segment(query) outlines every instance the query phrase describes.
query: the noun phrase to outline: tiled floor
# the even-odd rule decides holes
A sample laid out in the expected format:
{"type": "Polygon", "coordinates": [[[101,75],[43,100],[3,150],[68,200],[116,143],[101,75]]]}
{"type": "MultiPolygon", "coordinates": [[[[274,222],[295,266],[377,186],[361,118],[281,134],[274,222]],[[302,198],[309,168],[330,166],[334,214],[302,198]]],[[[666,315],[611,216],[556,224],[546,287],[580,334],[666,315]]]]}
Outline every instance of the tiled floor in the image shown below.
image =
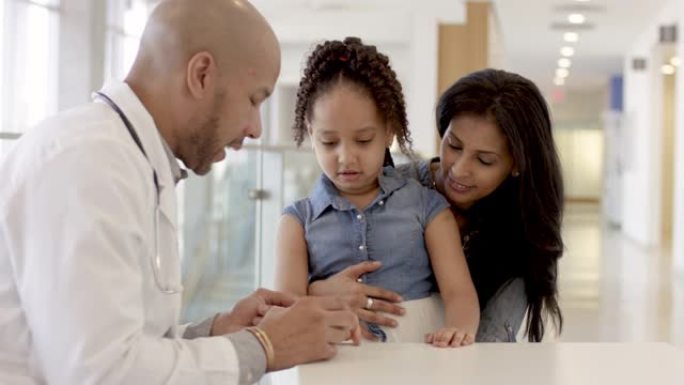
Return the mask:
{"type": "Polygon", "coordinates": [[[684,276],[672,274],[671,253],[667,250],[650,249],[641,247],[628,239],[617,230],[605,225],[601,218],[600,207],[593,205],[568,205],[564,225],[564,239],[567,249],[560,265],[560,285],[561,305],[565,318],[564,329],[560,339],[566,341],[666,341],[684,348],[684,276]]]}

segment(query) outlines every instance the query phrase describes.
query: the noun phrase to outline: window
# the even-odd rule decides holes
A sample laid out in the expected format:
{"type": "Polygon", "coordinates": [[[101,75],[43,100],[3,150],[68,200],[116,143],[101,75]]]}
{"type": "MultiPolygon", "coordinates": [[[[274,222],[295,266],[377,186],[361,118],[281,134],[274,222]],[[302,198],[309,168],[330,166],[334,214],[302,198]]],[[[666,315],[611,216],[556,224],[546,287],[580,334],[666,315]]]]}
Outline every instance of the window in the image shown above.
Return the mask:
{"type": "MultiPolygon", "coordinates": [[[[4,91],[7,87],[4,86],[4,60],[0,60],[0,134],[4,129],[5,124],[4,119],[4,91]]],[[[4,51],[5,29],[5,13],[6,1],[0,1],[0,58],[5,58],[6,56],[4,51]]],[[[2,142],[0,142],[0,156],[2,153],[2,142]]]]}
{"type": "Polygon", "coordinates": [[[0,65],[0,132],[21,133],[56,111],[57,101],[57,55],[60,0],[3,0],[0,10],[0,55],[3,59],[0,65]]]}
{"type": "Polygon", "coordinates": [[[149,14],[158,1],[150,0],[109,0],[107,4],[108,8],[107,13],[107,37],[105,79],[111,79],[122,80],[128,72],[132,65],[139,46],[139,41],[149,14]]]}

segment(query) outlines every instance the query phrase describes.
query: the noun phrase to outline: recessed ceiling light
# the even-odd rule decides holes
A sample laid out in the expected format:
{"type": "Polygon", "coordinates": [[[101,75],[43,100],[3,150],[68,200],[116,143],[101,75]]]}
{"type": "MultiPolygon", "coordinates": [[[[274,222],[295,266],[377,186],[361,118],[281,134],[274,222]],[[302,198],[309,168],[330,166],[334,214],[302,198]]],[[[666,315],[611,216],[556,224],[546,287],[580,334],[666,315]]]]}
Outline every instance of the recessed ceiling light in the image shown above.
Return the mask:
{"type": "Polygon", "coordinates": [[[588,2],[591,0],[576,0],[576,2],[588,2]]]}
{"type": "Polygon", "coordinates": [[[553,81],[556,86],[563,86],[565,83],[565,78],[559,77],[555,77],[553,81]]]}
{"type": "Polygon", "coordinates": [[[568,69],[564,68],[557,68],[555,73],[557,78],[558,77],[561,78],[565,78],[569,76],[569,72],[568,69]]]}
{"type": "Polygon", "coordinates": [[[564,41],[569,42],[577,42],[579,39],[579,34],[576,32],[565,32],[563,35],[563,37],[564,41]]]}
{"type": "Polygon", "coordinates": [[[581,14],[577,13],[578,14],[569,14],[567,20],[572,24],[583,24],[586,20],[585,16],[581,14]]]}
{"type": "Polygon", "coordinates": [[[681,59],[677,56],[675,56],[670,59],[670,64],[675,67],[679,67],[681,64],[681,59]]]}
{"type": "Polygon", "coordinates": [[[563,56],[567,57],[571,57],[574,55],[575,51],[573,47],[567,46],[565,46],[561,48],[560,53],[563,56]]]}
{"type": "Polygon", "coordinates": [[[671,75],[675,73],[676,71],[676,69],[673,65],[669,64],[663,64],[661,68],[661,72],[665,75],[671,75]]]}
{"type": "Polygon", "coordinates": [[[567,58],[560,58],[558,61],[558,67],[563,68],[567,68],[571,67],[571,60],[567,58]]]}

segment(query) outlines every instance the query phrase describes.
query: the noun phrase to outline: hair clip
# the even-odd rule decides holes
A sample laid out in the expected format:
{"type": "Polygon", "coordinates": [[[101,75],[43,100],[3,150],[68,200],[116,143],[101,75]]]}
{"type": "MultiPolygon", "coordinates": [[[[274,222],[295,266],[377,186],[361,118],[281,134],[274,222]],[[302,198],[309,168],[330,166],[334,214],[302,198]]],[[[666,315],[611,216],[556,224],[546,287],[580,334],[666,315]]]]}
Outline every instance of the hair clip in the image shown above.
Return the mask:
{"type": "Polygon", "coordinates": [[[340,55],[338,59],[343,62],[347,62],[349,58],[348,57],[347,55],[343,54],[344,55],[340,55]]]}

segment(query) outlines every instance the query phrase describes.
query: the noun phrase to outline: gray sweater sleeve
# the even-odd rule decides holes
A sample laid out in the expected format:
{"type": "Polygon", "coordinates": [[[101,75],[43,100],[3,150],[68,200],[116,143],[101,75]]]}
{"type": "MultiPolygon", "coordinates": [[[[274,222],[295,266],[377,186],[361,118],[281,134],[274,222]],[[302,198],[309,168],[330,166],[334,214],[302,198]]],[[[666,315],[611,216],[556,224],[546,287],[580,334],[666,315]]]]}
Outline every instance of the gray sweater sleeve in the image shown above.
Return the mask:
{"type": "Polygon", "coordinates": [[[203,337],[210,337],[211,328],[215,315],[204,320],[198,323],[194,323],[187,326],[183,335],[183,339],[193,339],[203,337]]]}
{"type": "Polygon", "coordinates": [[[525,285],[522,278],[514,278],[505,283],[489,301],[482,312],[479,327],[476,338],[476,342],[516,342],[516,336],[521,328],[523,319],[527,308],[527,297],[525,291],[525,285]]]}
{"type": "Polygon", "coordinates": [[[236,351],[239,363],[240,375],[240,385],[252,384],[258,381],[265,373],[267,363],[265,353],[260,343],[253,334],[245,330],[237,332],[225,336],[231,340],[236,351]]]}
{"type": "Polygon", "coordinates": [[[420,160],[413,162],[398,165],[396,169],[398,173],[407,178],[415,179],[424,186],[432,188],[433,183],[432,176],[430,170],[430,164],[434,161],[439,159],[435,158],[434,159],[424,160],[420,160]]]}
{"type": "MultiPolygon", "coordinates": [[[[242,385],[252,384],[258,381],[265,373],[267,364],[265,353],[260,343],[253,334],[245,330],[223,336],[229,339],[233,345],[237,355],[240,374],[239,384],[242,385]]],[[[192,324],[187,327],[183,335],[184,339],[192,339],[206,337],[210,337],[211,328],[215,315],[198,323],[192,324]]]]}

